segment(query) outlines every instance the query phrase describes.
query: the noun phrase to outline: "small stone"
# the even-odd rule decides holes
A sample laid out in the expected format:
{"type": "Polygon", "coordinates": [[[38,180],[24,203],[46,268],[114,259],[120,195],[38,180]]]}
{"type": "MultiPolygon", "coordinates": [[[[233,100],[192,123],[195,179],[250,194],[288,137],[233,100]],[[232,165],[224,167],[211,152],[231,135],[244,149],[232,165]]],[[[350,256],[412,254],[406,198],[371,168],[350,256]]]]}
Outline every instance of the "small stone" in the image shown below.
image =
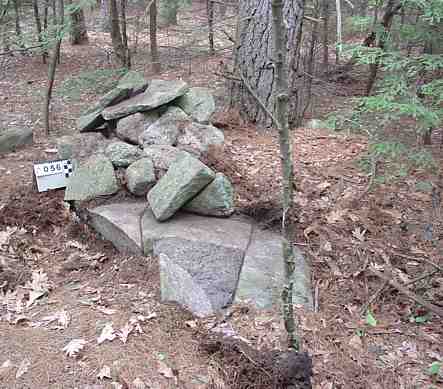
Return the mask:
{"type": "Polygon", "coordinates": [[[118,142],[114,142],[108,145],[105,151],[105,154],[110,160],[115,167],[126,167],[144,156],[143,151],[136,146],[123,142],[119,141],[118,142]]]}
{"type": "Polygon", "coordinates": [[[169,218],[189,200],[199,192],[215,178],[215,173],[209,168],[197,159],[184,152],[172,163],[168,171],[148,193],[148,201],[155,216],[159,221],[163,221],[169,218]]]}
{"type": "Polygon", "coordinates": [[[139,141],[139,138],[146,128],[158,120],[160,116],[158,111],[154,110],[155,111],[151,111],[140,113],[136,113],[132,115],[126,117],[119,120],[115,132],[117,137],[124,141],[128,142],[132,144],[137,145],[139,141]]]}
{"type": "Polygon", "coordinates": [[[221,173],[217,173],[214,180],[207,186],[195,197],[184,206],[183,210],[203,215],[227,217],[233,214],[234,210],[234,190],[232,185],[226,176],[221,173]]]}
{"type": "Polygon", "coordinates": [[[210,146],[221,146],[224,142],[224,135],[222,131],[211,125],[205,125],[192,122],[188,122],[184,127],[181,133],[177,139],[177,147],[181,149],[189,152],[199,157],[203,155],[207,155],[210,146]]]}
{"type": "Polygon", "coordinates": [[[146,195],[149,190],[155,183],[155,176],[154,167],[151,158],[143,158],[129,165],[126,171],[126,176],[127,186],[130,192],[138,196],[142,196],[146,195]]]}

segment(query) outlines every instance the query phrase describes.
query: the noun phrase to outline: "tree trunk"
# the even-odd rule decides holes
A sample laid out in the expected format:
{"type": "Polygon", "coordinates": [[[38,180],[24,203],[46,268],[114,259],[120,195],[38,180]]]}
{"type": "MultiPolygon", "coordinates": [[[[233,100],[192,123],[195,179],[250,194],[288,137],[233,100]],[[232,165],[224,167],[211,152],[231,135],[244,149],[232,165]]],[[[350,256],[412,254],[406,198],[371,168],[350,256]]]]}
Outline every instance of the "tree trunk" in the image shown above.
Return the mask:
{"type": "Polygon", "coordinates": [[[88,42],[88,37],[84,12],[82,8],[79,8],[79,4],[76,4],[76,9],[69,14],[70,19],[71,23],[70,38],[70,43],[73,45],[77,45],[82,44],[88,42]]]}
{"type": "MultiPolygon", "coordinates": [[[[308,57],[306,61],[307,65],[307,70],[308,76],[306,80],[305,87],[305,92],[304,94],[305,98],[303,104],[304,108],[302,114],[304,114],[309,107],[311,103],[312,95],[312,89],[313,79],[315,75],[315,55],[316,49],[318,42],[318,37],[319,23],[313,21],[309,50],[308,57]]],[[[313,17],[318,20],[320,13],[320,7],[319,0],[313,0],[313,17]]]]}
{"type": "Polygon", "coordinates": [[[20,9],[19,0],[13,0],[14,9],[15,13],[15,29],[17,37],[20,38],[22,34],[21,30],[20,21],[20,9]]]}
{"type": "Polygon", "coordinates": [[[329,38],[328,40],[329,32],[329,0],[322,0],[323,25],[322,37],[323,51],[323,67],[325,72],[327,72],[329,67],[329,38]]]}
{"type": "MultiPolygon", "coordinates": [[[[401,9],[402,3],[395,4],[396,0],[388,0],[381,24],[383,30],[378,39],[378,43],[377,47],[383,51],[387,42],[393,18],[397,12],[401,9]]],[[[374,63],[370,65],[370,72],[366,87],[366,95],[369,96],[375,83],[379,66],[380,66],[380,59],[378,56],[374,63]]]]}
{"type": "Polygon", "coordinates": [[[121,0],[121,25],[122,39],[122,43],[124,54],[124,61],[125,59],[124,67],[129,68],[127,69],[131,68],[131,58],[128,43],[127,29],[126,16],[126,10],[127,0],[121,0]]]}
{"type": "Polygon", "coordinates": [[[111,0],[101,0],[100,3],[100,12],[101,26],[101,30],[104,32],[111,32],[111,26],[109,14],[109,1],[111,0]]]}
{"type": "Polygon", "coordinates": [[[336,0],[336,10],[337,20],[336,25],[337,29],[336,50],[335,49],[336,57],[336,65],[340,64],[340,60],[342,45],[342,23],[341,4],[341,0],[336,0]]]}
{"type": "MultiPolygon", "coordinates": [[[[240,2],[239,9],[238,41],[235,52],[235,76],[239,78],[232,86],[232,102],[237,105],[238,109],[249,120],[263,127],[268,127],[272,126],[272,120],[266,112],[275,113],[276,106],[275,95],[275,67],[272,61],[273,52],[271,0],[245,0],[240,2]],[[257,105],[256,97],[262,102],[263,106],[257,105]]],[[[301,30],[303,17],[303,0],[294,1],[284,0],[284,20],[288,25],[287,32],[287,48],[286,65],[288,69],[290,123],[295,122],[300,111],[301,100],[300,96],[298,72],[301,30]]]]}
{"type": "Polygon", "coordinates": [[[44,124],[47,136],[50,132],[50,124],[49,115],[51,99],[57,64],[59,60],[62,37],[61,31],[63,27],[64,21],[64,0],[59,0],[59,23],[57,27],[57,37],[51,60],[49,67],[48,82],[48,86],[46,92],[45,104],[44,117],[44,124]]]}
{"type": "MultiPolygon", "coordinates": [[[[38,41],[41,45],[42,41],[42,27],[39,12],[38,4],[37,0],[33,0],[33,6],[34,16],[36,24],[37,36],[38,41]]],[[[46,50],[43,50],[42,59],[43,64],[46,64],[47,57],[47,53],[46,50]]]]}
{"type": "Polygon", "coordinates": [[[111,38],[114,51],[117,58],[122,66],[125,67],[126,65],[126,55],[123,43],[120,27],[119,15],[118,11],[117,2],[116,0],[109,0],[109,12],[111,28],[111,38]]]}
{"type": "Polygon", "coordinates": [[[157,37],[157,1],[153,0],[150,7],[150,28],[149,32],[150,36],[150,41],[151,59],[153,66],[153,71],[158,74],[161,70],[161,64],[159,58],[158,46],[157,37]]]}
{"type": "Polygon", "coordinates": [[[213,28],[214,20],[214,2],[211,0],[207,0],[207,8],[208,28],[208,29],[209,51],[210,55],[214,55],[215,51],[214,46],[214,26],[213,28]]]}

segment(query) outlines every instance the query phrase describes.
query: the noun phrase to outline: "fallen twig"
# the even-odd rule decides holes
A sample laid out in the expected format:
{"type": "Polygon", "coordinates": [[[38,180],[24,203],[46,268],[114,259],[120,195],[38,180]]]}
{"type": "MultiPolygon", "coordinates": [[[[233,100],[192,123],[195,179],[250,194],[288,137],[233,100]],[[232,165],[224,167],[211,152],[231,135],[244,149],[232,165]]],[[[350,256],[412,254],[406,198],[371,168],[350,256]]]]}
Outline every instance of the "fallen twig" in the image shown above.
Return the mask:
{"type": "Polygon", "coordinates": [[[429,310],[434,313],[443,318],[443,309],[433,304],[426,301],[421,297],[409,290],[405,287],[401,285],[393,279],[388,275],[380,272],[370,265],[369,269],[373,274],[382,279],[386,281],[393,287],[408,297],[429,310]]]}
{"type": "Polygon", "coordinates": [[[427,263],[439,271],[443,273],[443,268],[430,260],[426,258],[422,257],[416,257],[392,251],[393,255],[397,256],[401,258],[407,259],[412,261],[423,262],[427,263]]]}

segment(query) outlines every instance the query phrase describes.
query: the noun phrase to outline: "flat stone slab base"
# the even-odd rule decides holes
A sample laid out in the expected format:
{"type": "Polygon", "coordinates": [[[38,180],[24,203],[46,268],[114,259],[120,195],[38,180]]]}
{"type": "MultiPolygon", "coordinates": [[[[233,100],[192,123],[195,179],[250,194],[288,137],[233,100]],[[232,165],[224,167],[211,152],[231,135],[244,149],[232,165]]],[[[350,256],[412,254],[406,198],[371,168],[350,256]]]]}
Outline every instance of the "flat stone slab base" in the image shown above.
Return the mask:
{"type": "MultiPolygon", "coordinates": [[[[278,234],[258,229],[248,220],[234,217],[228,218],[220,218],[201,216],[183,212],[179,212],[170,219],[164,222],[157,221],[146,201],[135,203],[121,203],[102,206],[89,210],[90,222],[91,226],[106,239],[112,242],[119,251],[137,254],[151,255],[159,258],[160,268],[161,295],[162,301],[173,301],[178,303],[200,317],[213,314],[233,302],[248,302],[260,309],[267,309],[280,304],[280,296],[283,283],[283,265],[281,243],[281,238],[278,234]]],[[[300,251],[295,248],[296,268],[294,283],[294,303],[312,307],[312,296],[310,284],[310,268],[306,264],[300,251]]]]}

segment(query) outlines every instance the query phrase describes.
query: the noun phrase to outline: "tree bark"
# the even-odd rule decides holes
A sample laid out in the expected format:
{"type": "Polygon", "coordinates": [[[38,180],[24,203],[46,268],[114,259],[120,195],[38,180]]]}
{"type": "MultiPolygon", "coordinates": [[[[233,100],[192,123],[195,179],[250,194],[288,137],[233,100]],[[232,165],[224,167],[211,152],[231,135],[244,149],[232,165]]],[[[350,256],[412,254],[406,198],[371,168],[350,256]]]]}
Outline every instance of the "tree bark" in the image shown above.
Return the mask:
{"type": "MultiPolygon", "coordinates": [[[[235,52],[235,74],[242,81],[234,81],[231,91],[231,102],[237,106],[239,110],[246,118],[262,127],[270,127],[273,121],[265,110],[274,114],[276,109],[275,90],[275,67],[272,61],[274,47],[272,37],[272,21],[271,0],[244,0],[240,2],[239,9],[238,41],[235,52]],[[256,104],[256,98],[252,95],[251,90],[262,102],[266,109],[256,104]]],[[[285,58],[288,69],[290,123],[296,122],[300,110],[301,102],[301,92],[299,87],[300,79],[298,75],[301,30],[303,17],[303,0],[285,0],[283,10],[284,21],[287,25],[286,33],[287,37],[287,54],[285,58]]]]}
{"type": "Polygon", "coordinates": [[[159,12],[160,20],[161,24],[165,26],[174,25],[178,25],[178,20],[177,16],[179,5],[179,0],[160,0],[159,5],[159,12]]]}
{"type": "Polygon", "coordinates": [[[337,30],[336,49],[335,51],[336,55],[336,65],[340,64],[340,60],[342,45],[342,23],[341,4],[341,0],[336,0],[336,9],[337,21],[336,26],[337,30]]]}
{"type": "Polygon", "coordinates": [[[14,9],[15,13],[15,29],[17,37],[20,38],[22,34],[21,30],[20,21],[20,9],[19,0],[13,0],[14,9]]]}
{"type": "Polygon", "coordinates": [[[213,27],[214,21],[214,2],[211,0],[207,0],[207,8],[208,28],[208,33],[209,51],[210,55],[214,55],[215,51],[214,46],[214,25],[213,27]]]}
{"type": "Polygon", "coordinates": [[[60,50],[62,39],[61,31],[63,27],[64,21],[64,0],[59,0],[59,22],[57,30],[57,37],[50,64],[49,63],[48,86],[46,92],[45,104],[44,117],[44,124],[47,136],[50,134],[50,122],[49,118],[50,108],[51,99],[57,64],[59,60],[60,54],[60,50]]]}
{"type": "Polygon", "coordinates": [[[85,17],[84,12],[82,8],[78,8],[78,4],[76,8],[73,12],[72,11],[69,15],[71,23],[70,38],[70,43],[73,45],[79,45],[88,42],[88,36],[85,17]]]}
{"type": "Polygon", "coordinates": [[[328,48],[329,42],[329,0],[322,0],[323,27],[322,35],[323,53],[323,65],[324,71],[328,72],[329,66],[329,46],[328,48]]]}
{"type": "Polygon", "coordinates": [[[121,25],[122,39],[122,43],[124,54],[124,58],[125,62],[124,65],[127,69],[131,68],[131,58],[128,44],[127,27],[126,16],[126,12],[127,0],[121,0],[121,25]]]}
{"type": "MultiPolygon", "coordinates": [[[[37,0],[33,0],[33,7],[35,22],[36,22],[37,38],[39,43],[42,43],[42,27],[39,12],[38,4],[37,0]]],[[[43,64],[46,64],[47,60],[47,54],[46,50],[43,50],[42,56],[42,60],[43,64]]]]}
{"type": "Polygon", "coordinates": [[[153,71],[158,74],[161,70],[161,64],[159,58],[158,46],[157,37],[157,1],[153,0],[150,6],[150,27],[149,25],[150,43],[151,59],[153,66],[153,71]]]}
{"type": "Polygon", "coordinates": [[[111,28],[111,38],[114,51],[117,58],[121,65],[124,67],[126,66],[126,55],[123,43],[122,36],[120,28],[120,21],[117,4],[117,0],[109,0],[109,12],[111,28]]]}

